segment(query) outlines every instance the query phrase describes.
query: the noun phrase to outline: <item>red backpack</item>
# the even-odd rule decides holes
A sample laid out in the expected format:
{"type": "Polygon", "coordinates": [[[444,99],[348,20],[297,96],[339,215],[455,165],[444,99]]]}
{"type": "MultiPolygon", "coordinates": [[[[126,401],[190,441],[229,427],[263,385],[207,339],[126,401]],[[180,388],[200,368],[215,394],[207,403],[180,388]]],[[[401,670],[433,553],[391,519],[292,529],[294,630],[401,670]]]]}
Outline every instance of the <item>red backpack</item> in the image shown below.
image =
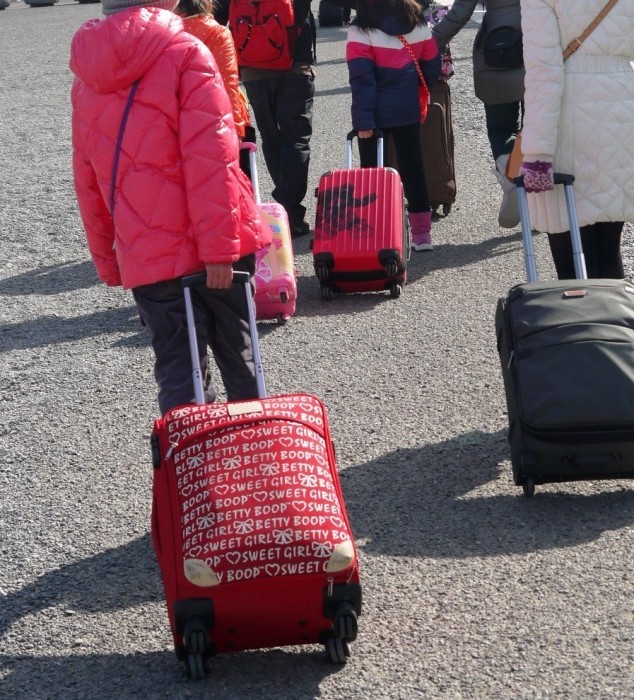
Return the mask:
{"type": "Polygon", "coordinates": [[[229,19],[228,24],[232,34],[236,48],[239,66],[262,69],[287,70],[292,66],[295,46],[299,31],[295,21],[295,15],[292,0],[231,0],[229,8],[229,19]]]}

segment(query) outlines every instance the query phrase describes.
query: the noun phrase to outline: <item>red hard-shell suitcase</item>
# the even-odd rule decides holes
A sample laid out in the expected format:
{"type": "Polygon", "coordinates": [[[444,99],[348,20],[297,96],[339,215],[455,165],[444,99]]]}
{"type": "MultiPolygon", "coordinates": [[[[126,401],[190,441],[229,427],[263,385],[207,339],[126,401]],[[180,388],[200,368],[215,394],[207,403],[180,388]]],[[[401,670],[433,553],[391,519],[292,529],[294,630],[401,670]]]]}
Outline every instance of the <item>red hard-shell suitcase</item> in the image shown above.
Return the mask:
{"type": "Polygon", "coordinates": [[[288,216],[284,207],[276,202],[261,203],[259,182],[255,152],[258,148],[254,143],[244,142],[242,148],[248,150],[251,175],[256,201],[271,230],[273,242],[256,253],[256,268],[254,276],[256,317],[260,320],[276,319],[280,323],[286,322],[296,311],[297,288],[295,264],[288,216]]]}
{"type": "Polygon", "coordinates": [[[353,292],[389,290],[393,297],[398,297],[406,280],[406,269],[409,252],[409,234],[402,183],[396,170],[383,167],[383,137],[378,138],[378,168],[352,168],[352,141],[357,132],[353,131],[347,135],[347,168],[331,171],[321,176],[317,191],[317,207],[314,237],[312,244],[314,268],[321,285],[322,299],[330,299],[333,292],[353,292]]]}
{"type": "MultiPolygon", "coordinates": [[[[319,399],[309,394],[290,394],[267,398],[257,344],[257,332],[247,273],[235,273],[234,277],[245,279],[261,399],[204,405],[202,383],[195,338],[190,332],[197,404],[177,407],[155,422],[152,439],[154,470],[152,525],[153,541],[162,576],[175,649],[191,677],[202,678],[209,670],[209,659],[213,654],[266,647],[322,643],[331,662],[344,664],[350,652],[349,645],[356,637],[361,604],[358,558],[336,469],[334,449],[325,408],[319,399]]],[[[184,279],[186,300],[190,285],[202,282],[203,274],[184,279]]],[[[188,300],[188,322],[194,324],[188,300]]]]}

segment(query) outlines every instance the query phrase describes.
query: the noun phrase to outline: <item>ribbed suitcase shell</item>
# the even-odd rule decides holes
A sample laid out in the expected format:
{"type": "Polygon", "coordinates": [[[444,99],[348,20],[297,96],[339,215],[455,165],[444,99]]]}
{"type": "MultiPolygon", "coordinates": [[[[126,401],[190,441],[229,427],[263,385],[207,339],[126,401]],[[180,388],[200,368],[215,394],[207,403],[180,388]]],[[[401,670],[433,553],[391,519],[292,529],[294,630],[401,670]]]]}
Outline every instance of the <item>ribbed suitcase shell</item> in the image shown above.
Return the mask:
{"type": "Polygon", "coordinates": [[[321,176],[317,192],[317,208],[313,249],[314,267],[321,282],[340,292],[354,292],[388,290],[405,282],[409,244],[402,183],[399,175],[393,168],[339,168],[321,176]]]}

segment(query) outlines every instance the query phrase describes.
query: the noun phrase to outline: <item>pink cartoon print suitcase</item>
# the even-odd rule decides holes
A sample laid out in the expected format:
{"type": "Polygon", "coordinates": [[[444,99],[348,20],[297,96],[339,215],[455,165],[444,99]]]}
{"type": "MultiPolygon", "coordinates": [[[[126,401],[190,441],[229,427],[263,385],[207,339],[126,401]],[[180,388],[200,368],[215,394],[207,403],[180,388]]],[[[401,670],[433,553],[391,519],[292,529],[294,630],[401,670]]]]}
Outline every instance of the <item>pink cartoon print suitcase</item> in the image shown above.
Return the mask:
{"type": "MultiPolygon", "coordinates": [[[[163,580],[167,609],[176,653],[192,678],[201,679],[210,671],[210,657],[221,653],[289,645],[322,644],[331,663],[344,664],[350,653],[350,643],[356,638],[362,602],[357,553],[340,486],[328,419],[323,403],[314,395],[298,393],[267,397],[257,342],[257,330],[247,273],[234,273],[234,279],[244,277],[260,397],[252,400],[205,404],[190,302],[188,313],[196,404],[177,406],[155,422],[152,440],[154,472],[152,520],[152,537],[163,580]]],[[[204,281],[204,274],[184,278],[186,300],[190,285],[204,281]]]]}
{"type": "Polygon", "coordinates": [[[248,149],[251,174],[256,201],[270,227],[273,237],[271,244],[256,253],[256,269],[254,277],[256,316],[258,320],[276,319],[280,323],[284,323],[295,313],[297,294],[296,274],[290,229],[287,212],[283,206],[275,202],[261,203],[257,166],[255,157],[256,145],[251,143],[243,143],[242,148],[248,149]]]}

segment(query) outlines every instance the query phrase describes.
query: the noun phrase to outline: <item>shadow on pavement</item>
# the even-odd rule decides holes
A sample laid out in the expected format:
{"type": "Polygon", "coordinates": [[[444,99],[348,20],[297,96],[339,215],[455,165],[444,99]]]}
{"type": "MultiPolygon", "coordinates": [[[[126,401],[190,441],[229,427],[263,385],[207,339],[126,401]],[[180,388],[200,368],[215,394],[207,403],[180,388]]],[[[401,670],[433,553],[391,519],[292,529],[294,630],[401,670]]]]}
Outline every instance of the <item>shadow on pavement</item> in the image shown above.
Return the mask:
{"type": "MultiPolygon", "coordinates": [[[[634,522],[634,489],[615,490],[607,481],[605,494],[579,495],[566,492],[566,484],[538,488],[533,499],[527,500],[518,486],[515,495],[469,495],[472,491],[500,476],[500,464],[509,458],[505,430],[491,434],[476,432],[441,443],[417,449],[400,449],[373,461],[343,470],[341,480],[355,537],[368,541],[362,546],[366,553],[408,557],[461,558],[518,554],[571,547],[597,539],[605,532],[629,526],[634,522]]],[[[506,465],[504,476],[512,486],[511,465],[506,465]]]]}
{"type": "Polygon", "coordinates": [[[0,352],[30,348],[51,346],[106,334],[127,332],[134,335],[117,341],[114,346],[145,345],[150,343],[150,338],[141,325],[136,307],[127,307],[102,310],[86,315],[69,318],[43,315],[33,319],[17,323],[0,325],[0,352]]]}
{"type": "Polygon", "coordinates": [[[408,265],[408,282],[415,282],[430,273],[445,269],[452,270],[509,253],[509,244],[517,247],[517,255],[519,260],[520,241],[518,232],[509,231],[509,233],[473,243],[463,243],[459,244],[443,243],[441,233],[434,240],[434,250],[430,252],[413,252],[408,265]]]}
{"type": "Polygon", "coordinates": [[[81,289],[86,289],[100,283],[96,275],[93,263],[88,260],[71,262],[39,267],[24,273],[0,280],[0,294],[15,296],[28,294],[43,295],[53,295],[81,289]]]}
{"type": "MultiPolygon", "coordinates": [[[[246,700],[267,697],[316,697],[321,679],[342,669],[328,663],[321,646],[311,645],[287,651],[282,649],[243,652],[215,657],[212,661],[211,677],[199,683],[190,682],[186,677],[184,664],[178,661],[172,649],[161,652],[145,653],[141,651],[133,655],[107,654],[82,654],[66,656],[0,655],[1,697],[51,700],[55,698],[73,699],[154,698],[232,698],[246,700]],[[155,688],[164,687],[164,694],[157,694],[155,688]]],[[[79,614],[91,614],[118,610],[163,600],[163,589],[149,534],[121,546],[47,573],[20,590],[3,597],[0,636],[4,636],[11,627],[26,615],[33,615],[52,606],[63,605],[79,614]],[[130,576],[131,571],[143,572],[143,576],[130,576]]],[[[166,630],[170,623],[165,613],[166,630]]]]}
{"type": "Polygon", "coordinates": [[[163,600],[163,590],[158,567],[155,558],[150,536],[148,534],[118,547],[101,552],[93,556],[48,572],[21,589],[2,597],[2,615],[0,619],[0,636],[4,635],[14,622],[24,617],[53,606],[62,605],[77,612],[95,613],[122,609],[150,601],[163,600]],[[133,571],[152,572],[152,575],[130,576],[133,571]]]}

